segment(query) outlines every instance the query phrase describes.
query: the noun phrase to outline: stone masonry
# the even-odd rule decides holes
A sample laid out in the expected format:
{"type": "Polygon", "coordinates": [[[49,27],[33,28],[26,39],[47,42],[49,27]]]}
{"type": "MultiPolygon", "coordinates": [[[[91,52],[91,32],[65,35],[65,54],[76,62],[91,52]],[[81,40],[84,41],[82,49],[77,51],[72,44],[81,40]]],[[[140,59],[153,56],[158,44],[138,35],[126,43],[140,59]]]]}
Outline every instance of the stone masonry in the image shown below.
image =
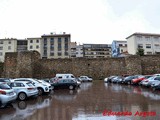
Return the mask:
{"type": "Polygon", "coordinates": [[[130,75],[137,74],[149,74],[160,73],[160,65],[159,63],[160,59],[160,55],[140,56],[131,56],[120,58],[92,58],[94,59],[88,58],[76,58],[56,59],[40,59],[40,55],[39,53],[35,51],[31,51],[31,52],[8,53],[6,54],[5,59],[3,72],[2,76],[5,77],[13,78],[22,77],[45,78],[50,78],[54,77],[56,73],[71,73],[75,75],[77,77],[81,75],[87,75],[93,77],[93,79],[103,79],[111,75],[122,75],[126,74],[130,75]]]}

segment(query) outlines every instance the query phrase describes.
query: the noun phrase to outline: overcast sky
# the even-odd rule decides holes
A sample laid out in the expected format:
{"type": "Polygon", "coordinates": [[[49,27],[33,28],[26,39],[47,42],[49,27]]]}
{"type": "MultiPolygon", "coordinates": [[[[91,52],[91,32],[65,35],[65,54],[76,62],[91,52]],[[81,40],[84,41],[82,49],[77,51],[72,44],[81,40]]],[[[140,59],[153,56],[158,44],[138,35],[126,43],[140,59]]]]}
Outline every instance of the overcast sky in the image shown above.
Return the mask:
{"type": "Polygon", "coordinates": [[[71,41],[75,41],[78,43],[90,43],[111,44],[113,40],[123,40],[130,35],[136,32],[151,33],[160,33],[160,15],[157,13],[160,13],[160,0],[0,0],[0,38],[13,38],[22,39],[32,37],[39,37],[44,34],[50,34],[50,32],[54,32],[59,33],[65,32],[71,34],[71,41]]]}

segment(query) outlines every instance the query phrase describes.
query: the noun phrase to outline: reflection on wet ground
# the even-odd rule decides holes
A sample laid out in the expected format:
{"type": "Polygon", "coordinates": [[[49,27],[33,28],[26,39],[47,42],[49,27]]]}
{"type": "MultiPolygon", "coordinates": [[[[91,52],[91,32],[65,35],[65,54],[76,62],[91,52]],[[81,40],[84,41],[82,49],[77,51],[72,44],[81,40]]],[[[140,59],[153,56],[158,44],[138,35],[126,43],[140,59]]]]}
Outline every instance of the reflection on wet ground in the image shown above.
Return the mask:
{"type": "Polygon", "coordinates": [[[46,95],[39,97],[30,99],[26,101],[19,101],[14,103],[10,106],[4,109],[0,109],[0,120],[140,120],[138,119],[147,120],[160,120],[160,111],[159,107],[160,99],[160,93],[156,91],[152,91],[149,89],[143,88],[139,86],[112,84],[103,83],[103,81],[96,81],[92,83],[83,83],[80,89],[71,91],[69,90],[58,90],[53,91],[50,95],[46,95]],[[117,116],[114,114],[120,114],[117,116]]]}

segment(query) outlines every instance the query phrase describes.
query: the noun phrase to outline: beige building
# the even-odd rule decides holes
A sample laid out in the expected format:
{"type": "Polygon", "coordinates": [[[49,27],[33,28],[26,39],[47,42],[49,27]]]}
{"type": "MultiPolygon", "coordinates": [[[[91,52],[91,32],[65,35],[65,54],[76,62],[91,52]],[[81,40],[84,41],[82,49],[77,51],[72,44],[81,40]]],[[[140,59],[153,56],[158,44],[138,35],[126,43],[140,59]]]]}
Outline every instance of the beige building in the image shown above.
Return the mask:
{"type": "MultiPolygon", "coordinates": [[[[27,49],[28,50],[30,51],[35,50],[39,52],[40,54],[41,55],[42,55],[42,48],[43,50],[42,45],[42,38],[38,37],[36,38],[27,38],[28,41],[26,42],[28,42],[27,49]]],[[[41,57],[42,57],[43,56],[41,56],[41,57]]]]}
{"type": "Polygon", "coordinates": [[[70,38],[70,34],[66,34],[65,32],[62,34],[54,34],[52,33],[48,35],[45,35],[45,34],[41,36],[42,40],[41,44],[43,45],[41,45],[42,51],[42,58],[69,58],[71,53],[70,46],[70,42],[71,42],[70,38]]]}
{"type": "Polygon", "coordinates": [[[83,44],[83,56],[89,58],[102,58],[111,57],[111,44],[83,44]]]}
{"type": "Polygon", "coordinates": [[[13,38],[9,39],[10,38],[6,38],[4,39],[0,39],[0,62],[4,62],[5,57],[5,53],[10,52],[16,52],[17,50],[17,39],[13,38]]]}
{"type": "Polygon", "coordinates": [[[160,54],[160,34],[144,33],[134,33],[126,38],[127,39],[128,53],[130,54],[134,54],[132,55],[136,54],[138,48],[140,48],[144,49],[144,54],[160,54]]]}

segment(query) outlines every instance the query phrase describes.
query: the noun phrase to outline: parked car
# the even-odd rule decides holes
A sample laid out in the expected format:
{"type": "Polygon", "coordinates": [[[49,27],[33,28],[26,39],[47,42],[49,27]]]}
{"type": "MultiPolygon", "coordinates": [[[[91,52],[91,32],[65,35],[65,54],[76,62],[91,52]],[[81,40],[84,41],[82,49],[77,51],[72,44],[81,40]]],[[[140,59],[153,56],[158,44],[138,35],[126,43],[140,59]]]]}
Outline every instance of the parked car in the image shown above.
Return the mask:
{"type": "Polygon", "coordinates": [[[38,91],[38,95],[42,95],[44,93],[50,93],[50,88],[48,87],[52,87],[45,84],[41,83],[36,80],[32,78],[15,78],[17,79],[13,79],[13,81],[26,81],[30,82],[35,86],[37,87],[38,91]]]}
{"type": "Polygon", "coordinates": [[[117,76],[117,77],[112,78],[111,82],[114,83],[122,83],[122,80],[125,79],[121,76],[117,76]]]}
{"type": "Polygon", "coordinates": [[[8,103],[10,103],[15,100],[16,100],[17,96],[17,95],[11,87],[10,89],[10,86],[8,84],[4,83],[0,83],[0,106],[4,105],[8,103]]]}
{"type": "Polygon", "coordinates": [[[87,82],[85,81],[92,82],[93,79],[87,76],[80,76],[79,79],[81,82],[87,82]]]}
{"type": "Polygon", "coordinates": [[[143,85],[141,86],[152,87],[150,86],[156,82],[156,81],[160,81],[160,76],[154,76],[152,77],[151,77],[145,80],[143,80],[141,84],[143,85]]]}
{"type": "Polygon", "coordinates": [[[56,82],[52,84],[52,88],[55,89],[68,89],[72,90],[78,87],[78,85],[76,81],[72,79],[61,79],[56,82]]]}
{"type": "Polygon", "coordinates": [[[49,89],[51,92],[52,88],[51,84],[43,80],[36,80],[39,82],[43,84],[44,85],[50,86],[49,87],[49,89]]]}
{"type": "Polygon", "coordinates": [[[142,81],[148,79],[150,77],[152,77],[152,75],[143,75],[145,76],[141,76],[137,78],[133,79],[132,80],[133,85],[134,84],[138,84],[142,81]]]}
{"type": "Polygon", "coordinates": [[[131,84],[132,79],[134,79],[138,77],[135,75],[131,76],[129,76],[125,77],[122,81],[122,83],[127,84],[131,84]]]}
{"type": "Polygon", "coordinates": [[[5,83],[10,84],[11,80],[8,78],[0,78],[0,83],[5,83]]]}
{"type": "Polygon", "coordinates": [[[17,99],[22,100],[24,100],[28,98],[29,97],[38,95],[38,92],[37,87],[34,86],[31,82],[25,81],[14,81],[16,82],[12,82],[10,85],[11,88],[14,89],[14,90],[17,94],[17,99]]]}
{"type": "Polygon", "coordinates": [[[108,83],[111,82],[111,81],[114,77],[118,77],[116,76],[111,76],[106,78],[105,77],[104,82],[108,83]]]}

